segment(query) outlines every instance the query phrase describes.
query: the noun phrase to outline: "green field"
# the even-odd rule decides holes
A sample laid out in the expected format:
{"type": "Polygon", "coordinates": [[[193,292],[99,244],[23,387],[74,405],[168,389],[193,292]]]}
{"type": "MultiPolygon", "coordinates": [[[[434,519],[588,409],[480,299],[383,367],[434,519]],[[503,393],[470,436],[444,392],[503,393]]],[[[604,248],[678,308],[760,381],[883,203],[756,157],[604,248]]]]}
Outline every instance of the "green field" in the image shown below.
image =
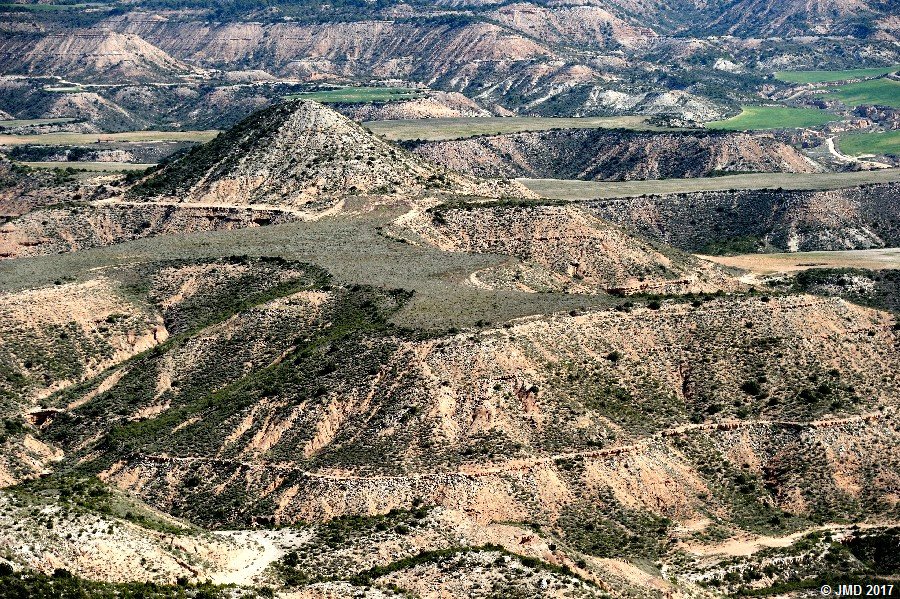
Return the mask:
{"type": "Polygon", "coordinates": [[[36,126],[52,124],[59,124],[68,123],[74,121],[74,118],[48,118],[44,119],[22,119],[0,120],[0,128],[7,128],[31,126],[36,126]]]}
{"type": "Polygon", "coordinates": [[[421,91],[413,88],[361,87],[348,87],[329,90],[306,92],[285,96],[285,99],[305,99],[325,103],[362,103],[395,101],[416,98],[422,95],[421,91]]]}
{"type": "Polygon", "coordinates": [[[620,117],[577,117],[567,118],[545,117],[472,117],[369,121],[362,123],[370,131],[387,139],[396,141],[413,140],[440,141],[478,136],[558,129],[619,128],[637,130],[668,130],[649,125],[645,116],[622,116],[620,117]]]}
{"type": "Polygon", "coordinates": [[[869,105],[880,105],[900,108],[900,82],[889,79],[877,79],[875,80],[865,81],[829,88],[827,95],[841,101],[848,106],[869,105]]]}
{"type": "Polygon", "coordinates": [[[96,172],[114,172],[144,170],[155,165],[151,164],[130,163],[118,162],[79,162],[75,161],[55,162],[45,161],[47,162],[19,162],[17,163],[31,168],[64,169],[69,168],[77,170],[96,172]]]}
{"type": "Polygon", "coordinates": [[[869,154],[882,155],[900,155],[900,131],[887,131],[889,132],[865,133],[853,133],[844,135],[838,139],[838,145],[841,152],[851,156],[856,156],[869,154]]]}
{"type": "Polygon", "coordinates": [[[869,77],[876,77],[900,70],[900,65],[897,66],[843,70],[827,71],[783,71],[775,73],[778,80],[793,83],[815,83],[834,82],[869,77]]]}
{"type": "Polygon", "coordinates": [[[192,142],[207,142],[217,136],[218,130],[203,130],[201,131],[180,131],[176,132],[154,131],[136,131],[116,133],[53,133],[30,135],[0,135],[0,145],[84,145],[98,143],[137,142],[187,141],[192,142]]]}
{"type": "Polygon", "coordinates": [[[613,182],[549,179],[517,179],[524,185],[544,198],[566,200],[581,200],[632,197],[647,194],[664,194],[706,191],[726,191],[734,189],[760,189],[817,190],[838,189],[866,184],[896,182],[900,181],[900,168],[869,171],[807,174],[793,173],[769,173],[741,174],[717,177],[613,182]]]}
{"type": "Polygon", "coordinates": [[[832,121],[838,120],[837,116],[822,110],[802,108],[760,106],[743,106],[740,115],[721,121],[707,122],[705,128],[716,130],[758,130],[807,127],[819,125],[832,121]]]}

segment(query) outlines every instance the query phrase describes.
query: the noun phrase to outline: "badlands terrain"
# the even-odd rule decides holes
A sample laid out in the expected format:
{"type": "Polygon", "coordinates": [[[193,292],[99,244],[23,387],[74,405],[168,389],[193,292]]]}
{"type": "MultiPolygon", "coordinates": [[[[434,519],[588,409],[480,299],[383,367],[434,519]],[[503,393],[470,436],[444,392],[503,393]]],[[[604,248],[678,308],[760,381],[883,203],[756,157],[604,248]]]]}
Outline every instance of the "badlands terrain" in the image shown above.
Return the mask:
{"type": "Polygon", "coordinates": [[[142,0],[122,3],[11,3],[0,10],[0,597],[154,598],[631,597],[818,596],[822,585],[895,585],[900,579],[900,160],[897,7],[889,1],[583,2],[213,2],[142,0]]]}

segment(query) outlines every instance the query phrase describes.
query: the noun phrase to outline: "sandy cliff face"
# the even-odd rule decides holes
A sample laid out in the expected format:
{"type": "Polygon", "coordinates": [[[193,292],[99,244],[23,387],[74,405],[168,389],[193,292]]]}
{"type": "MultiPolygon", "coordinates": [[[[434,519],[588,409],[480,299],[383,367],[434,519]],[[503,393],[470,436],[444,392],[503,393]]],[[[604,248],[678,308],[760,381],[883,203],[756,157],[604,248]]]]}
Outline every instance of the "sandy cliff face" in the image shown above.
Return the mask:
{"type": "Polygon", "coordinates": [[[279,74],[306,77],[327,74],[352,77],[365,71],[371,77],[409,77],[430,72],[424,80],[434,78],[465,63],[530,60],[552,54],[546,47],[533,40],[494,24],[478,22],[459,27],[385,21],[324,23],[319,25],[234,23],[216,25],[191,22],[166,22],[141,19],[139,15],[133,15],[125,20],[109,24],[120,31],[135,34],[154,43],[175,56],[191,56],[202,64],[216,67],[238,63],[279,74]]]}
{"type": "Polygon", "coordinates": [[[167,80],[193,71],[190,67],[136,35],[97,29],[34,35],[14,34],[4,36],[0,46],[0,68],[5,73],[40,75],[58,75],[68,78],[87,80],[91,82],[100,81],[130,82],[167,80]]]}

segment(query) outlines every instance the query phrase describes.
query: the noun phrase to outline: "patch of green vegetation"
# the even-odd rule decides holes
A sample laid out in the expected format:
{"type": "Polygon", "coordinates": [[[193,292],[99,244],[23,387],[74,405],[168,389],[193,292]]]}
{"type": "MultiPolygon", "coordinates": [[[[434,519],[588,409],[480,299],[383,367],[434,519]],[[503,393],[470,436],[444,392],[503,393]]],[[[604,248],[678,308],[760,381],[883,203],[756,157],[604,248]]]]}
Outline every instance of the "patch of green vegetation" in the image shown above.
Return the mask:
{"type": "Polygon", "coordinates": [[[839,100],[848,106],[871,105],[890,106],[900,109],[900,81],[889,79],[877,79],[848,84],[828,89],[827,96],[839,100]]]}
{"type": "Polygon", "coordinates": [[[20,119],[0,120],[0,128],[10,128],[30,126],[37,126],[51,124],[62,124],[72,122],[76,119],[73,118],[47,118],[43,119],[20,119]]]}
{"type": "Polygon", "coordinates": [[[896,586],[896,582],[892,580],[860,576],[836,574],[827,574],[799,580],[792,580],[761,588],[742,588],[737,591],[737,596],[758,597],[780,596],[778,597],[791,596],[800,591],[817,591],[827,584],[833,589],[837,589],[842,585],[879,585],[883,584],[892,586],[896,586]]]}
{"type": "Polygon", "coordinates": [[[179,260],[140,266],[125,274],[128,291],[138,297],[150,293],[150,298],[163,313],[167,330],[172,334],[186,333],[204,328],[274,299],[305,290],[321,289],[329,284],[330,276],[320,268],[275,257],[230,256],[216,260],[200,262],[188,260],[179,260]],[[215,276],[217,264],[224,270],[231,266],[244,267],[243,271],[237,276],[221,276],[216,279],[216,283],[203,293],[196,293],[165,307],[161,305],[167,293],[175,293],[172,289],[149,288],[153,275],[164,270],[172,270],[199,264],[213,268],[209,276],[215,276]]]}
{"type": "Polygon", "coordinates": [[[895,575],[900,573],[900,526],[887,529],[858,531],[845,544],[858,560],[864,564],[872,572],[878,575],[895,575]]]}
{"type": "Polygon", "coordinates": [[[486,201],[462,198],[447,201],[426,210],[426,213],[430,214],[435,224],[446,224],[446,212],[457,210],[465,211],[482,210],[497,208],[507,209],[524,208],[531,208],[543,206],[563,206],[571,203],[566,200],[538,199],[504,198],[486,201]]]}
{"type": "Polygon", "coordinates": [[[323,553],[334,550],[340,551],[353,546],[359,541],[365,542],[395,536],[403,536],[414,532],[422,527],[429,510],[417,499],[412,510],[391,509],[388,513],[370,516],[347,516],[336,518],[315,527],[313,536],[303,548],[288,553],[275,564],[275,570],[287,586],[301,586],[313,582],[338,579],[346,573],[339,567],[329,561],[320,559],[323,553]]]}
{"type": "Polygon", "coordinates": [[[665,554],[674,542],[668,535],[671,522],[650,512],[631,509],[626,507],[619,502],[607,491],[605,495],[599,498],[600,505],[576,504],[565,507],[556,526],[560,529],[562,536],[572,547],[586,554],[606,558],[653,558],[665,554]]]}
{"type": "Polygon", "coordinates": [[[720,239],[711,242],[702,249],[700,253],[708,255],[736,255],[754,253],[759,251],[763,245],[761,239],[751,236],[739,236],[720,239]]]}
{"type": "Polygon", "coordinates": [[[293,94],[283,97],[287,100],[301,99],[314,101],[322,103],[338,103],[342,104],[365,103],[378,103],[413,99],[423,96],[423,91],[414,88],[394,87],[344,87],[338,88],[293,94]]]}
{"type": "Polygon", "coordinates": [[[839,119],[836,115],[817,109],[768,106],[743,106],[741,114],[724,120],[705,123],[706,129],[719,130],[756,130],[797,128],[818,126],[839,119]]]}
{"type": "MultiPolygon", "coordinates": [[[[170,585],[134,582],[124,583],[109,583],[93,581],[77,577],[63,569],[58,569],[51,575],[28,571],[15,572],[11,566],[0,562],[0,598],[5,599],[224,599],[234,597],[234,588],[205,583],[199,584],[190,584],[185,581],[180,584],[170,585]]],[[[246,598],[272,596],[271,592],[246,590],[241,596],[246,598]]]]}
{"type": "Polygon", "coordinates": [[[23,422],[12,418],[4,418],[0,420],[0,444],[4,443],[9,438],[23,435],[28,429],[23,422]]]}
{"type": "Polygon", "coordinates": [[[777,80],[793,83],[814,83],[835,82],[856,79],[881,76],[900,70],[900,65],[894,65],[896,66],[840,70],[808,71],[781,71],[776,73],[777,80]]]}
{"type": "MultiPolygon", "coordinates": [[[[168,391],[160,398],[155,390],[158,378],[168,359],[176,359],[193,338],[183,333],[127,362],[119,382],[77,409],[60,414],[47,434],[66,446],[90,436],[100,436],[96,447],[103,456],[83,466],[88,474],[106,468],[111,461],[135,455],[219,456],[210,466],[215,472],[185,483],[185,491],[170,511],[176,515],[187,515],[207,522],[247,524],[259,514],[271,514],[268,504],[253,505],[245,496],[244,488],[234,485],[224,492],[210,493],[206,491],[220,481],[216,477],[241,465],[227,460],[239,457],[242,443],[226,443],[226,438],[252,405],[271,405],[281,419],[299,404],[307,406],[295,429],[267,452],[270,460],[296,460],[316,431],[300,424],[323,408],[333,393],[352,395],[357,387],[380,371],[398,347],[392,336],[401,332],[386,321],[410,296],[404,292],[384,292],[361,287],[333,290],[334,300],[320,307],[312,323],[299,328],[293,319],[277,319],[275,324],[237,336],[229,335],[204,337],[202,351],[194,355],[194,364],[177,376],[177,392],[168,391]],[[171,406],[159,415],[142,421],[128,417],[157,401],[167,401],[171,406]],[[265,354],[255,346],[266,342],[265,354]],[[248,371],[247,360],[257,361],[248,371]]],[[[339,463],[343,466],[372,466],[375,455],[381,468],[400,462],[400,453],[406,450],[413,434],[403,442],[364,433],[361,439],[339,437],[307,462],[309,468],[339,463]]],[[[382,409],[347,427],[351,431],[355,425],[377,428],[389,422],[407,422],[420,412],[418,406],[401,401],[385,404],[382,409]]],[[[265,425],[261,419],[246,432],[245,443],[265,425]]],[[[255,324],[253,312],[243,312],[241,318],[255,324]]],[[[80,386],[73,396],[84,394],[89,387],[80,386]]],[[[58,401],[70,402],[68,389],[58,401]]],[[[195,343],[186,351],[193,352],[198,347],[195,343]]],[[[90,382],[94,389],[102,378],[90,382]]],[[[299,471],[289,476],[303,476],[299,471]]]]}
{"type": "Polygon", "coordinates": [[[95,477],[55,475],[49,477],[27,481],[6,490],[21,499],[31,503],[59,505],[69,510],[105,515],[131,522],[143,528],[169,534],[184,534],[192,530],[162,516],[131,497],[108,486],[95,477]]]}
{"type": "Polygon", "coordinates": [[[785,512],[777,507],[769,483],[758,474],[743,467],[737,467],[724,456],[708,438],[696,437],[686,437],[678,440],[676,446],[695,462],[697,469],[706,481],[712,496],[704,497],[704,502],[713,512],[719,507],[728,513],[727,521],[744,529],[764,534],[785,534],[809,525],[807,520],[785,512]]]}
{"type": "Polygon", "coordinates": [[[812,531],[786,547],[772,547],[756,552],[753,556],[728,558],[715,565],[715,577],[701,583],[729,596],[765,596],[791,594],[807,589],[818,589],[828,583],[835,591],[844,584],[878,585],[891,583],[878,577],[889,576],[897,573],[900,542],[900,528],[881,528],[862,530],[852,526],[840,542],[836,541],[832,530],[812,531]],[[765,578],[765,587],[758,584],[765,578]]]}
{"type": "Polygon", "coordinates": [[[811,268],[797,273],[792,281],[790,291],[796,293],[809,293],[840,297],[861,305],[890,311],[900,314],[900,270],[888,269],[878,271],[852,268],[811,268]]]}
{"type": "Polygon", "coordinates": [[[881,132],[865,132],[845,134],[838,139],[839,148],[844,154],[855,156],[867,154],[900,156],[900,130],[881,132]]]}
{"type": "Polygon", "coordinates": [[[551,572],[580,579],[567,565],[559,566],[545,562],[536,558],[524,556],[510,552],[500,545],[487,544],[482,546],[464,547],[451,547],[443,549],[421,552],[415,555],[392,562],[386,565],[373,567],[354,576],[351,580],[354,584],[363,585],[371,584],[374,580],[393,573],[409,569],[422,564],[441,562],[448,558],[467,553],[492,552],[518,560],[524,567],[551,572]]]}

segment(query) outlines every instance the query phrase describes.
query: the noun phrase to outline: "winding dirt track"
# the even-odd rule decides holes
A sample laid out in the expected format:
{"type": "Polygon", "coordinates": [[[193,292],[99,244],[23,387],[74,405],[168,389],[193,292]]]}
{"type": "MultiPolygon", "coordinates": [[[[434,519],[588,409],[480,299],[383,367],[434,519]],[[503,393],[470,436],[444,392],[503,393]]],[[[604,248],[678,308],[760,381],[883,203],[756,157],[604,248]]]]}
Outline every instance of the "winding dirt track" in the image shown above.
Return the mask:
{"type": "Polygon", "coordinates": [[[888,417],[888,410],[881,412],[874,412],[841,418],[834,418],[802,422],[783,420],[733,421],[682,425],[660,431],[636,443],[601,449],[570,452],[510,460],[499,464],[463,465],[459,470],[435,473],[413,473],[406,475],[376,475],[366,476],[315,472],[304,470],[299,466],[287,463],[265,462],[253,462],[194,456],[178,457],[163,455],[137,454],[133,457],[138,461],[181,464],[206,463],[216,465],[257,469],[271,469],[280,471],[299,472],[304,477],[329,480],[395,481],[417,479],[441,478],[454,475],[473,478],[507,473],[528,471],[540,466],[563,460],[612,457],[636,453],[644,450],[662,439],[683,436],[706,431],[729,431],[759,427],[774,427],[792,429],[818,429],[831,428],[854,423],[868,423],[888,417]]]}

